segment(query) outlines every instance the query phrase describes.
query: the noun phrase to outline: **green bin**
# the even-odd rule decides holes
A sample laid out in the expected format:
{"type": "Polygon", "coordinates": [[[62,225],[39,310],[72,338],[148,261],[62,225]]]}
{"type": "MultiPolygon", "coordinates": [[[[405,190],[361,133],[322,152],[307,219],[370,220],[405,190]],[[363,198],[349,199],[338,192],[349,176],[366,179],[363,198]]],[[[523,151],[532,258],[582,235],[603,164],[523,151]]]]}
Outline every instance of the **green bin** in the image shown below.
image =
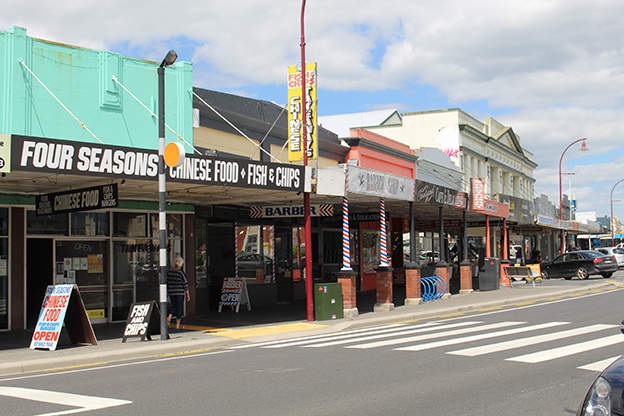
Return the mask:
{"type": "Polygon", "coordinates": [[[316,321],[324,320],[339,319],[343,318],[343,310],[342,287],[341,283],[323,283],[323,284],[314,284],[314,296],[315,318],[316,321]]]}

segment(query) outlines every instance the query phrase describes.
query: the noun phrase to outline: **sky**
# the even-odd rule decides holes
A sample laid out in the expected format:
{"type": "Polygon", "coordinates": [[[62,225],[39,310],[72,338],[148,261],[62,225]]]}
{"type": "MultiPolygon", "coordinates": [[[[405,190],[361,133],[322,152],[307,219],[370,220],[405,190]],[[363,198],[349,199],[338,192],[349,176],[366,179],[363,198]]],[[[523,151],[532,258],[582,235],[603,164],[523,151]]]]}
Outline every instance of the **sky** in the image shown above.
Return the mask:
{"type": "MultiPolygon", "coordinates": [[[[512,128],[537,164],[535,194],[544,194],[559,204],[559,162],[562,157],[562,172],[575,174],[563,177],[564,194],[571,187],[580,212],[595,211],[598,216],[610,216],[612,199],[614,212],[624,223],[624,183],[615,184],[624,178],[624,46],[624,2],[620,0],[418,0],[308,0],[304,12],[306,62],[318,62],[318,114],[322,116],[391,108],[404,112],[459,108],[480,121],[489,116],[512,128]],[[564,150],[578,138],[587,138],[588,152],[580,152],[580,142],[564,150]]],[[[287,0],[121,1],[34,0],[4,4],[0,16],[0,30],[5,31],[12,26],[26,27],[28,36],[83,47],[117,52],[128,56],[160,62],[169,49],[175,49],[181,61],[193,62],[194,86],[271,101],[283,105],[286,101],[286,68],[301,61],[301,1],[287,0]]]]}

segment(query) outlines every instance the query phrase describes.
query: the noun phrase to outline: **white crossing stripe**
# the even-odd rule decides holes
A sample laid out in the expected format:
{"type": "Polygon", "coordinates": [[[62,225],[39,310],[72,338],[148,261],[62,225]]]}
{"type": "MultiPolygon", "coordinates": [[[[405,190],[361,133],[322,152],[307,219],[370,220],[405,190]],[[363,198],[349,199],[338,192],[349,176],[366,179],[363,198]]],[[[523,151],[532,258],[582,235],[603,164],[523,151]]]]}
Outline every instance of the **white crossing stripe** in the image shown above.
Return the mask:
{"type": "Polygon", "coordinates": [[[561,347],[519,356],[506,359],[506,360],[511,361],[530,363],[537,363],[564,357],[578,353],[592,350],[624,342],[624,337],[620,334],[611,336],[561,347]]]}
{"type": "Polygon", "coordinates": [[[69,410],[43,414],[38,416],[47,416],[72,414],[133,403],[131,401],[90,396],[59,392],[15,387],[6,387],[0,386],[0,396],[4,396],[35,401],[67,406],[76,408],[69,410]]]}
{"type": "Polygon", "coordinates": [[[346,348],[366,349],[392,345],[402,344],[412,342],[458,335],[507,327],[517,325],[523,324],[526,322],[499,322],[501,323],[490,324],[481,326],[473,327],[441,332],[410,337],[394,339],[369,343],[360,344],[347,347],[346,348]]]}
{"type": "Polygon", "coordinates": [[[596,324],[590,326],[563,331],[550,333],[536,336],[508,341],[492,344],[464,349],[448,352],[448,354],[466,356],[476,356],[518,348],[542,343],[594,332],[617,327],[617,325],[596,324]]]}
{"type": "MultiPolygon", "coordinates": [[[[357,342],[367,341],[376,339],[393,337],[413,334],[416,333],[429,332],[437,330],[448,329],[483,323],[479,321],[462,322],[432,327],[422,328],[404,331],[393,334],[377,334],[365,337],[328,341],[327,342],[310,345],[306,345],[303,347],[309,347],[314,348],[325,347],[357,342]]],[[[468,329],[465,331],[473,331],[476,329],[468,329]]]]}
{"type": "MultiPolygon", "coordinates": [[[[511,329],[483,334],[475,335],[467,337],[450,339],[446,340],[400,348],[394,350],[407,351],[418,351],[440,347],[444,346],[453,345],[469,342],[509,335],[536,330],[544,329],[556,326],[570,324],[566,322],[551,322],[547,323],[511,329]]],[[[620,336],[623,342],[624,338],[620,336]]]]}
{"type": "MultiPolygon", "coordinates": [[[[320,335],[309,336],[294,338],[290,338],[286,340],[280,340],[270,341],[248,344],[237,346],[229,347],[229,349],[242,349],[256,347],[261,347],[295,341],[313,339],[321,339],[326,338],[330,336],[335,336],[332,334],[324,334],[320,335]]],[[[391,324],[393,325],[388,325],[371,328],[365,328],[356,330],[348,331],[348,334],[364,333],[376,331],[382,332],[385,331],[399,331],[405,329],[406,324],[391,324]]],[[[436,323],[427,323],[421,325],[432,325],[436,323]]]]}
{"type": "Polygon", "coordinates": [[[579,369],[588,370],[590,371],[601,372],[607,367],[620,357],[621,356],[617,356],[607,359],[592,363],[582,366],[576,367],[579,369]]]}
{"type": "Polygon", "coordinates": [[[445,325],[433,326],[438,324],[437,322],[424,324],[410,327],[410,329],[401,328],[402,330],[398,332],[390,333],[388,330],[384,331],[376,331],[371,335],[360,336],[363,334],[352,334],[328,336],[323,340],[327,342],[316,344],[313,343],[320,341],[317,339],[309,339],[264,347],[267,348],[279,348],[295,346],[316,347],[323,347],[335,345],[340,345],[360,341],[399,336],[422,332],[432,331],[442,329],[478,324],[481,321],[471,322],[463,322],[445,325]],[[314,344],[315,345],[305,345],[307,344],[314,344]]]}

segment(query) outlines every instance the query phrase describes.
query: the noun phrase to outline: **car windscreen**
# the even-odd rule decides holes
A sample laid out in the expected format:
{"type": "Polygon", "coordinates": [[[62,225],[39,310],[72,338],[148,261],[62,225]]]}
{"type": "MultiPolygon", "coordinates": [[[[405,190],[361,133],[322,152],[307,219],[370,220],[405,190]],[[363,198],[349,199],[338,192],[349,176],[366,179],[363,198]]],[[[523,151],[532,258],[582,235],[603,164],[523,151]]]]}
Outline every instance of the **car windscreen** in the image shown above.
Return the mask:
{"type": "Polygon", "coordinates": [[[582,254],[587,258],[593,259],[604,256],[605,254],[595,251],[587,251],[582,254]]]}

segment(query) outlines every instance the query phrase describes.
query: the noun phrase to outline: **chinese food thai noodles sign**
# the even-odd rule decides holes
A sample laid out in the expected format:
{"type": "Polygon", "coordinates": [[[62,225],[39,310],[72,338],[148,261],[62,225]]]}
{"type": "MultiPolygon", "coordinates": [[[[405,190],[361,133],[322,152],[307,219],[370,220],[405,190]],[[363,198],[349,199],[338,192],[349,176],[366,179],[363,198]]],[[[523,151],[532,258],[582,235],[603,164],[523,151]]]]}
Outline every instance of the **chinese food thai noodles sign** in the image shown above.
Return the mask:
{"type": "MultiPolygon", "coordinates": [[[[302,122],[303,118],[302,97],[302,82],[301,71],[297,70],[297,66],[289,66],[288,71],[288,111],[289,143],[288,147],[289,161],[298,161],[304,159],[303,152],[303,133],[302,122]]],[[[318,146],[317,117],[317,109],[315,104],[317,100],[317,78],[316,63],[307,63],[305,70],[305,88],[306,114],[305,118],[307,141],[307,154],[308,159],[317,159],[318,146]]]]}

